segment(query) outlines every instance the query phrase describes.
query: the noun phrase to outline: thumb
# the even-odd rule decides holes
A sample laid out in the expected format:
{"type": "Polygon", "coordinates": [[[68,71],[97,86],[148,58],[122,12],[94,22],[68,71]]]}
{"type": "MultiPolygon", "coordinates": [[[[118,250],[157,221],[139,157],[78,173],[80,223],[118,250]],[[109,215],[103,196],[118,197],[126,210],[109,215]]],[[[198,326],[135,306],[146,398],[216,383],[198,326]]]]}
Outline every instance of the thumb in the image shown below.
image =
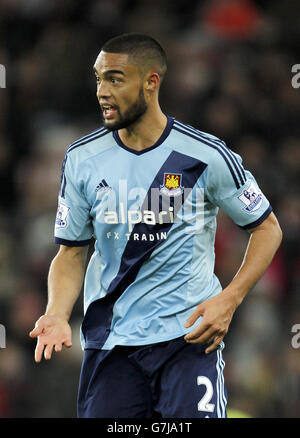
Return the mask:
{"type": "Polygon", "coordinates": [[[184,327],[188,328],[189,327],[193,325],[200,316],[203,316],[204,312],[204,307],[201,303],[189,317],[186,321],[184,325],[184,327]]]}
{"type": "Polygon", "coordinates": [[[33,338],[34,338],[42,334],[44,327],[40,325],[37,325],[33,330],[29,332],[29,336],[33,338]]]}

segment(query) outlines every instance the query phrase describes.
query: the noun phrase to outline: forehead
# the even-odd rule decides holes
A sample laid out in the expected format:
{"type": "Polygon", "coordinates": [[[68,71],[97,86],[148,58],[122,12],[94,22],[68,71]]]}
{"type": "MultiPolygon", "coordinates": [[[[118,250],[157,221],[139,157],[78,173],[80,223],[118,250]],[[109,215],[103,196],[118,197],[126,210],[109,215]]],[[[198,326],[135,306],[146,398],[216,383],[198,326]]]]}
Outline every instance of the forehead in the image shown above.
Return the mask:
{"type": "Polygon", "coordinates": [[[134,73],[138,71],[138,66],[135,64],[129,61],[129,55],[121,53],[109,53],[101,51],[98,56],[95,62],[94,67],[97,72],[102,74],[109,71],[118,71],[122,72],[126,74],[134,73]]]}

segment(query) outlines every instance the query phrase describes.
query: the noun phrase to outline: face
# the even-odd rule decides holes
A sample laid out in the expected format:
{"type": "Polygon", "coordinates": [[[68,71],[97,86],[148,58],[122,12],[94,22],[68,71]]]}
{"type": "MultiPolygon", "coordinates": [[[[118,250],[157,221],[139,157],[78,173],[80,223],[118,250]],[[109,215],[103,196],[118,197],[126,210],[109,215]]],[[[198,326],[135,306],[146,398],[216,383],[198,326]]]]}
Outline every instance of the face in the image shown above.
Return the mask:
{"type": "Polygon", "coordinates": [[[128,54],[120,54],[100,52],[94,66],[97,83],[97,96],[101,109],[104,125],[109,129],[114,130],[126,128],[135,123],[140,119],[147,110],[147,104],[145,100],[142,82],[140,72],[137,65],[128,62],[128,54]]]}

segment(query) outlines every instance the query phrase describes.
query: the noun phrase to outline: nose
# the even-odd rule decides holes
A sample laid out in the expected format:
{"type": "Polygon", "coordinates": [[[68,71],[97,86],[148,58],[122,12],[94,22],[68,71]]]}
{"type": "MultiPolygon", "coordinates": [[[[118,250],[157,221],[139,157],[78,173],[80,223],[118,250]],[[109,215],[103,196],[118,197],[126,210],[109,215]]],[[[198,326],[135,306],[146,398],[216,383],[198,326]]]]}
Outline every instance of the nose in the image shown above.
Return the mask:
{"type": "Polygon", "coordinates": [[[111,93],[110,92],[109,85],[108,87],[107,81],[100,80],[97,84],[97,92],[96,92],[98,99],[103,98],[101,99],[105,98],[110,97],[111,93]]]}

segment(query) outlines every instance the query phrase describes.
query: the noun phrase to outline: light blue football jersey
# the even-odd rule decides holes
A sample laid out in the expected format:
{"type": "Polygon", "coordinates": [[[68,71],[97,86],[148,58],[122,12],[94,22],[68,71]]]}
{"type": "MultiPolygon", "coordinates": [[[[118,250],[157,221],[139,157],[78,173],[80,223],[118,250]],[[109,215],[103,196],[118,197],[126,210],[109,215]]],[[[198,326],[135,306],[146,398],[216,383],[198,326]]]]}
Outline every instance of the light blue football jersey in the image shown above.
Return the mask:
{"type": "Polygon", "coordinates": [[[55,242],[66,246],[82,246],[94,241],[94,252],[88,264],[84,285],[84,316],[81,328],[82,348],[112,349],[116,345],[143,345],[165,341],[184,335],[200,323],[200,319],[190,328],[185,328],[184,323],[199,303],[220,293],[222,287],[214,272],[215,255],[214,248],[217,215],[219,207],[225,211],[238,226],[246,229],[259,225],[272,211],[270,204],[258,186],[253,176],[243,168],[241,157],[230,150],[225,143],[212,135],[200,131],[168,116],[167,126],[155,145],[141,151],[132,150],[123,144],[117,131],[110,131],[103,127],[69,145],[62,167],[62,175],[55,229],[55,242]]]}

